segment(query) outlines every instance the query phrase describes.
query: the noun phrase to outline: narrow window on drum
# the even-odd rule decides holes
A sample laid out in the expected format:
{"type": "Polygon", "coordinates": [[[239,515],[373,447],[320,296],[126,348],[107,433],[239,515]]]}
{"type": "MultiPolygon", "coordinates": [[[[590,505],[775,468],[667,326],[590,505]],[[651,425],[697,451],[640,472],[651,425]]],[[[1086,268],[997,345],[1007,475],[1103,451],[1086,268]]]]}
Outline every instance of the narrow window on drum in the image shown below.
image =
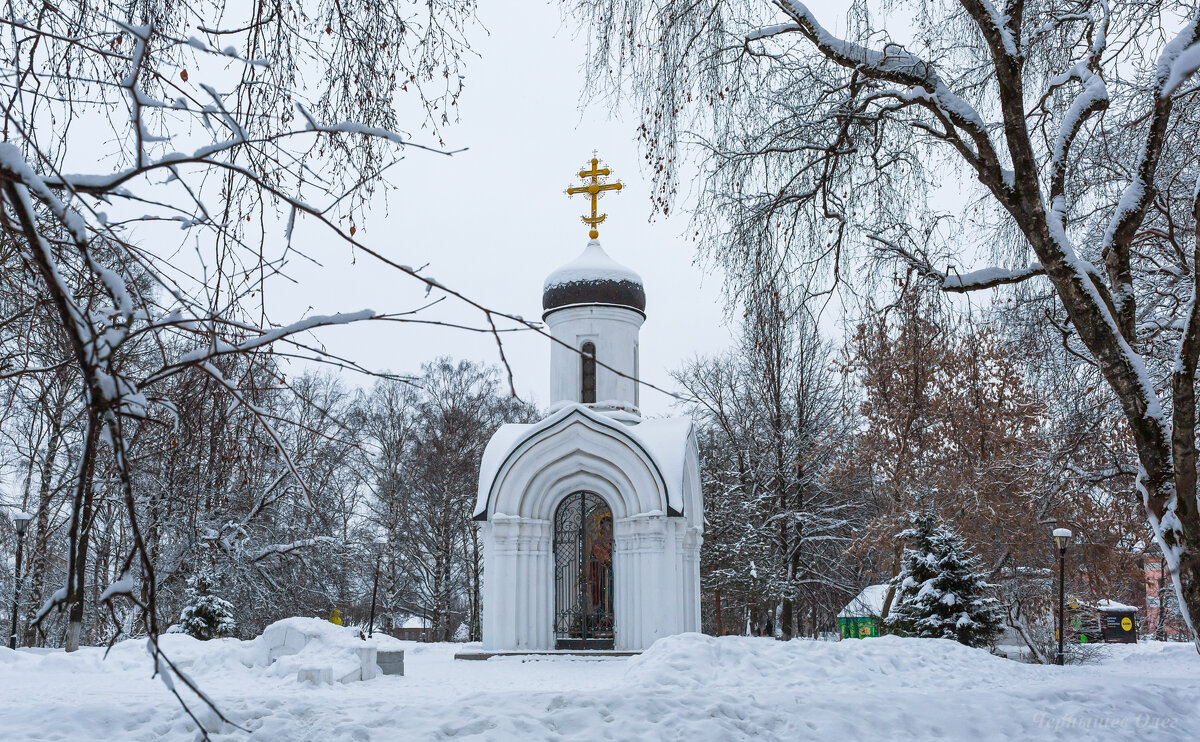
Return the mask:
{"type": "Polygon", "coordinates": [[[596,366],[595,345],[591,342],[585,342],[581,348],[581,403],[596,403],[596,366]]]}

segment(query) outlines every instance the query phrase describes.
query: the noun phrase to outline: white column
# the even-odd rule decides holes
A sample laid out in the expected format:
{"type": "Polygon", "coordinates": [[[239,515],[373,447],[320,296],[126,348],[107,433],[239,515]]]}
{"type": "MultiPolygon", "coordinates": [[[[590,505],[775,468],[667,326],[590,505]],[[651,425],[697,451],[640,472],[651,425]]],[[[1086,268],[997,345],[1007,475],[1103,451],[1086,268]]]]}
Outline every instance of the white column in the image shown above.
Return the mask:
{"type": "Polygon", "coordinates": [[[656,639],[669,633],[667,616],[674,598],[673,593],[678,587],[670,577],[673,572],[666,554],[668,519],[662,515],[638,515],[617,521],[614,530],[614,559],[623,564],[618,574],[628,585],[628,592],[623,588],[618,588],[626,599],[617,605],[616,627],[620,649],[641,650],[650,646],[656,639]]]}
{"type": "Polygon", "coordinates": [[[553,537],[553,524],[549,521],[538,521],[541,527],[536,544],[538,553],[537,566],[535,573],[537,599],[535,605],[535,633],[536,641],[535,646],[539,649],[554,649],[554,628],[553,619],[555,595],[554,574],[554,558],[552,545],[553,537]]]}
{"type": "Polygon", "coordinates": [[[549,543],[550,522],[543,520],[516,517],[505,519],[502,528],[497,521],[497,532],[504,529],[506,541],[496,549],[501,558],[497,560],[498,568],[506,572],[499,582],[506,594],[492,593],[491,598],[502,606],[503,612],[496,619],[508,625],[499,625],[497,635],[505,638],[505,644],[488,648],[529,650],[547,649],[548,629],[543,608],[549,587],[542,578],[549,555],[549,543]]]}
{"type": "Polygon", "coordinates": [[[673,634],[688,631],[686,618],[688,601],[690,596],[689,584],[686,578],[687,572],[685,562],[683,541],[687,522],[681,518],[669,518],[668,538],[670,546],[668,551],[669,567],[672,584],[671,614],[669,618],[669,633],[673,634]]]}
{"type": "Polygon", "coordinates": [[[688,527],[684,538],[684,578],[687,588],[688,602],[686,606],[685,619],[683,630],[697,632],[701,631],[700,612],[700,551],[703,540],[700,528],[696,527],[688,527]]]}
{"type": "Polygon", "coordinates": [[[637,555],[633,547],[632,528],[628,517],[614,521],[613,567],[615,587],[614,594],[614,649],[630,650],[639,648],[637,638],[639,632],[638,617],[636,610],[638,590],[638,576],[635,563],[637,555]]]}
{"type": "Polygon", "coordinates": [[[490,650],[509,649],[517,647],[517,626],[519,598],[518,562],[519,556],[518,540],[521,517],[494,514],[485,527],[485,534],[490,537],[485,543],[485,576],[484,648],[490,650]]]}
{"type": "Polygon", "coordinates": [[[494,624],[494,618],[496,614],[496,605],[493,592],[496,580],[491,568],[494,563],[495,548],[491,521],[484,521],[478,525],[482,544],[484,567],[481,579],[482,618],[482,641],[484,649],[490,649],[494,644],[496,628],[494,624]]]}
{"type": "Polygon", "coordinates": [[[520,525],[519,547],[521,563],[519,571],[522,584],[517,587],[521,614],[519,620],[521,631],[518,641],[520,649],[541,650],[553,648],[552,626],[549,621],[548,608],[551,604],[553,593],[549,564],[552,560],[550,545],[552,530],[551,521],[536,519],[523,519],[520,525]]]}
{"type": "Polygon", "coordinates": [[[515,631],[515,649],[529,649],[528,638],[530,632],[529,621],[529,603],[533,589],[529,579],[530,562],[527,541],[523,532],[525,524],[523,520],[519,525],[519,532],[517,538],[516,567],[515,572],[516,582],[514,619],[515,631]]]}

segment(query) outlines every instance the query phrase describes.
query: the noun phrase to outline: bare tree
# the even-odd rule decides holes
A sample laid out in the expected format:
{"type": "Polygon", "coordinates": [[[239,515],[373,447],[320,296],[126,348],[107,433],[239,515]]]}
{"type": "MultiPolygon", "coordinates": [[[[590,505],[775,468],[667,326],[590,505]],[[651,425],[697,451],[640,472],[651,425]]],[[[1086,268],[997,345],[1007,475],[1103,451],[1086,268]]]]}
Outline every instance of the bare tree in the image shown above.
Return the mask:
{"type": "Polygon", "coordinates": [[[763,234],[771,235],[769,259],[828,290],[846,275],[842,262],[874,245],[877,255],[908,263],[944,291],[959,292],[1048,280],[1072,351],[1094,364],[1122,409],[1140,463],[1137,485],[1155,539],[1165,556],[1198,646],[1194,617],[1200,616],[1200,516],[1197,505],[1195,378],[1200,349],[1200,302],[1196,302],[1199,200],[1196,129],[1200,105],[1194,74],[1200,66],[1200,12],[1193,3],[1174,0],[961,0],[944,3],[851,3],[843,38],[799,0],[631,0],[617,4],[585,1],[577,5],[593,31],[596,83],[612,91],[633,90],[645,112],[643,131],[664,209],[673,199],[685,130],[700,146],[704,183],[698,216],[707,247],[739,281],[762,255],[763,234]],[[949,180],[971,193],[966,208],[943,214],[932,207],[936,191],[949,180]],[[990,255],[1011,267],[959,271],[961,266],[990,255]]]}
{"type": "Polygon", "coordinates": [[[469,640],[481,639],[481,609],[482,547],[472,517],[483,449],[500,424],[532,421],[535,411],[528,405],[501,392],[498,370],[474,363],[441,358],[422,366],[422,374],[407,385],[381,380],[362,402],[365,440],[360,468],[370,495],[373,519],[388,534],[388,590],[384,605],[425,620],[432,640],[449,641],[465,620],[469,640]]]}
{"type": "MultiPolygon", "coordinates": [[[[442,154],[438,132],[454,118],[475,3],[466,0],[438,0],[421,4],[267,0],[243,5],[204,0],[182,3],[7,0],[0,24],[0,50],[6,60],[0,104],[0,221],[5,247],[3,346],[0,356],[6,378],[27,385],[45,384],[64,367],[75,386],[68,506],[65,581],[38,612],[38,620],[66,607],[68,650],[81,642],[87,577],[109,581],[94,597],[116,615],[116,597],[139,608],[138,622],[153,643],[157,670],[197,690],[156,647],[160,626],[156,558],[179,552],[155,510],[171,497],[143,499],[140,441],[153,439],[176,447],[179,378],[205,378],[201,392],[224,400],[205,409],[235,427],[245,414],[258,435],[237,438],[235,451],[209,449],[228,458],[207,468],[211,513],[225,512],[227,494],[245,494],[250,515],[287,504],[305,515],[293,521],[311,532],[288,542],[257,545],[259,564],[335,537],[307,477],[324,473],[296,458],[308,443],[294,431],[314,429],[278,396],[307,394],[288,382],[283,364],[292,361],[366,370],[325,350],[312,334],[319,329],[359,321],[413,321],[414,306],[393,314],[368,309],[275,322],[265,295],[300,255],[290,239],[297,226],[326,230],[335,242],[443,294],[457,297],[484,311],[479,330],[494,332],[505,315],[490,312],[415,269],[388,259],[356,235],[355,216],[404,153],[422,149],[442,154]],[[400,131],[401,117],[430,130],[427,146],[400,131]],[[271,485],[253,477],[237,480],[247,467],[282,470],[271,485]],[[27,348],[50,349],[56,344],[66,351],[48,364],[27,348]],[[29,338],[14,330],[36,317],[46,329],[29,338]]],[[[220,547],[247,542],[245,534],[216,531],[207,540],[220,547]]],[[[342,433],[320,425],[316,438],[338,438],[342,433]]],[[[215,445],[231,439],[219,431],[202,439],[215,445]]],[[[54,465],[48,448],[39,458],[54,465]]]]}
{"type": "Polygon", "coordinates": [[[855,577],[843,558],[853,532],[861,523],[860,497],[835,486],[830,477],[854,418],[843,414],[841,393],[832,368],[833,351],[821,338],[803,303],[792,298],[782,284],[760,274],[756,289],[746,295],[742,340],[735,350],[723,356],[695,361],[674,375],[688,395],[690,410],[699,423],[708,530],[701,566],[705,589],[725,598],[718,613],[723,628],[723,612],[748,610],[751,623],[761,629],[770,621],[785,638],[831,629],[847,594],[852,593],[855,577]]]}

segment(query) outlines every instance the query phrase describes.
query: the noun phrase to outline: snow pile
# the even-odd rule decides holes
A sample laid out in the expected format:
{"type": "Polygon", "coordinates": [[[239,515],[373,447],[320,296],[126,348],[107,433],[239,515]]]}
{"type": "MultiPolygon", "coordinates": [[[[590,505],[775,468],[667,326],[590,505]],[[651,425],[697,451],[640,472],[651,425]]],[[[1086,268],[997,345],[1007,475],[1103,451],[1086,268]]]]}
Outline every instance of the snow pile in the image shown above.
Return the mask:
{"type": "MultiPolygon", "coordinates": [[[[248,676],[257,656],[254,641],[243,641],[232,638],[220,638],[204,641],[180,633],[159,636],[159,645],[164,654],[182,671],[199,679],[233,675],[248,676]]],[[[55,653],[46,657],[42,664],[56,660],[67,666],[79,667],[83,663],[98,672],[111,672],[117,669],[136,674],[145,673],[152,669],[147,641],[142,639],[117,642],[105,657],[104,648],[84,648],[74,655],[55,653]]]]}
{"type": "MultiPolygon", "coordinates": [[[[295,617],[282,620],[268,626],[262,635],[250,640],[223,638],[202,641],[185,634],[168,634],[160,636],[159,645],[164,653],[180,670],[201,681],[206,679],[235,677],[261,680],[265,678],[294,679],[300,670],[310,668],[330,668],[333,680],[345,682],[361,669],[364,655],[368,656],[372,665],[379,642],[374,639],[365,641],[359,638],[358,629],[338,626],[322,619],[295,617]]],[[[22,665],[30,671],[115,672],[148,673],[151,667],[146,639],[119,641],[106,655],[103,648],[88,647],[72,655],[59,651],[40,653],[4,650],[0,655],[0,668],[7,664],[22,665]]]]}
{"type": "Polygon", "coordinates": [[[1024,675],[1037,674],[1039,668],[1007,660],[953,641],[937,639],[906,639],[893,636],[838,642],[791,641],[781,642],[753,637],[714,637],[701,634],[683,634],[659,640],[648,650],[630,662],[629,677],[648,687],[689,689],[731,687],[753,683],[814,691],[833,683],[854,686],[877,683],[889,677],[903,677],[908,682],[934,685],[946,677],[962,678],[961,688],[989,684],[1002,676],[1019,681],[1024,675]]]}
{"type": "MultiPolygon", "coordinates": [[[[483,662],[454,661],[453,654],[472,645],[413,643],[377,636],[378,647],[405,649],[406,676],[382,676],[368,682],[326,685],[300,683],[261,664],[268,642],[223,640],[199,642],[182,635],[164,636],[163,647],[188,670],[234,724],[215,726],[213,741],[426,740],[466,737],[476,740],[686,740],[690,742],[863,739],[988,741],[1085,739],[1118,742],[1194,739],[1200,729],[1200,710],[1195,701],[1200,660],[1190,644],[1111,645],[1108,656],[1097,664],[1061,667],[1020,664],[948,640],[889,637],[841,642],[790,641],[688,634],[662,639],[637,658],[505,657],[483,662]]],[[[86,648],[71,655],[45,650],[0,651],[0,740],[69,739],[76,741],[195,740],[196,728],[152,674],[143,640],[118,643],[106,661],[100,648],[86,648]]],[[[289,619],[286,628],[318,632],[302,652],[276,659],[300,667],[305,660],[338,656],[356,640],[343,629],[311,619],[289,619]]]]}
{"type": "Polygon", "coordinates": [[[322,619],[294,617],[275,622],[266,628],[261,636],[248,642],[254,666],[266,666],[266,674],[277,677],[295,677],[303,670],[330,668],[332,679],[342,682],[373,679],[376,675],[375,662],[377,643],[360,638],[359,629],[336,625],[322,619]]]}

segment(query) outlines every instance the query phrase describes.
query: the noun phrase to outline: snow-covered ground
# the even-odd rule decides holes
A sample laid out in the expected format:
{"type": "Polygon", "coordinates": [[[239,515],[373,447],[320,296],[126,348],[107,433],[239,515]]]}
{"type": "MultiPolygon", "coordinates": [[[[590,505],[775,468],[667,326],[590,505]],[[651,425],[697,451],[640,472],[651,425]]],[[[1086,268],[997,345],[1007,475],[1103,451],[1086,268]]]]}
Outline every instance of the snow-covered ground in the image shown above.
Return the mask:
{"type": "MultiPolygon", "coordinates": [[[[261,653],[254,643],[223,640],[204,643],[176,635],[164,637],[164,644],[243,731],[227,726],[212,736],[218,740],[441,740],[455,738],[507,740],[935,740],[1191,740],[1200,738],[1200,657],[1190,645],[1152,643],[1111,646],[1100,664],[1060,668],[1021,664],[943,640],[909,640],[890,637],[837,643],[688,635],[664,639],[636,658],[455,661],[451,657],[464,646],[387,641],[406,650],[406,677],[388,676],[357,683],[314,686],[294,680],[295,664],[253,668],[261,653]]],[[[104,660],[102,649],[86,648],[72,655],[52,651],[0,649],[0,740],[194,740],[196,731],[158,680],[151,679],[143,641],[120,642],[104,660]]]]}

